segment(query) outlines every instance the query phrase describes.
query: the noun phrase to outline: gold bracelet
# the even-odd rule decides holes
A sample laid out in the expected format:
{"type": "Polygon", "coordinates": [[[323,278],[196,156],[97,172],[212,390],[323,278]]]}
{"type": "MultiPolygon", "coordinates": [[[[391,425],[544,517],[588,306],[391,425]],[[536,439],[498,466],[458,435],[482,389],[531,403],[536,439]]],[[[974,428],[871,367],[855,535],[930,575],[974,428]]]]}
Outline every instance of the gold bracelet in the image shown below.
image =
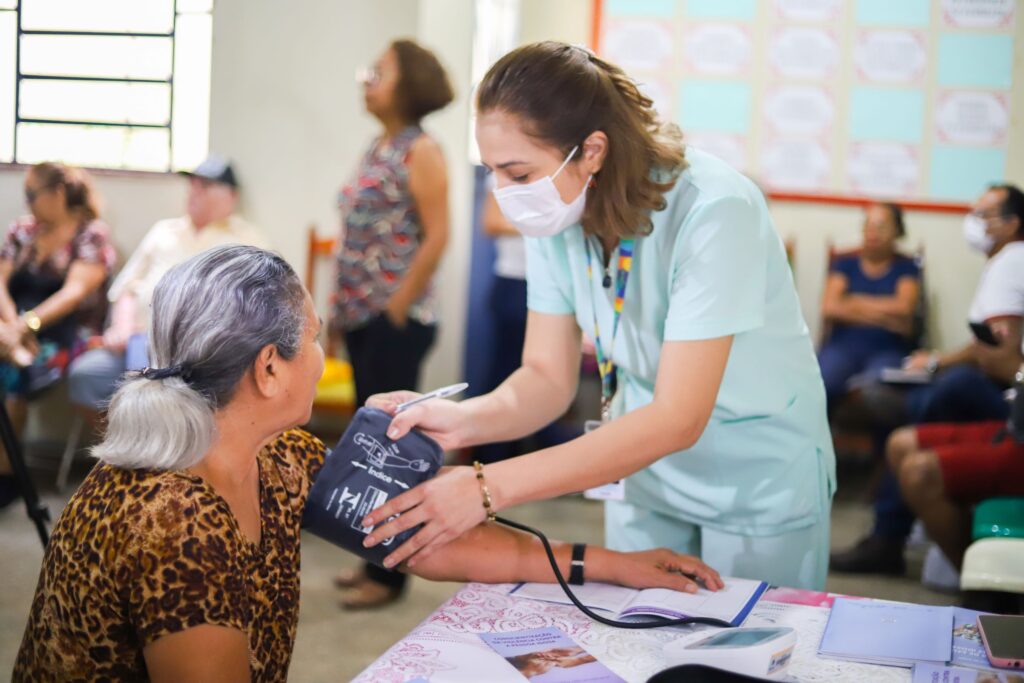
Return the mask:
{"type": "Polygon", "coordinates": [[[474,461],[473,465],[480,488],[482,497],[482,504],[486,512],[486,517],[488,521],[493,522],[496,520],[496,514],[493,509],[491,496],[484,477],[483,466],[479,461],[474,461]]]}
{"type": "Polygon", "coordinates": [[[41,320],[40,318],[34,310],[28,310],[21,314],[21,319],[29,330],[34,333],[40,332],[41,324],[41,320]]]}

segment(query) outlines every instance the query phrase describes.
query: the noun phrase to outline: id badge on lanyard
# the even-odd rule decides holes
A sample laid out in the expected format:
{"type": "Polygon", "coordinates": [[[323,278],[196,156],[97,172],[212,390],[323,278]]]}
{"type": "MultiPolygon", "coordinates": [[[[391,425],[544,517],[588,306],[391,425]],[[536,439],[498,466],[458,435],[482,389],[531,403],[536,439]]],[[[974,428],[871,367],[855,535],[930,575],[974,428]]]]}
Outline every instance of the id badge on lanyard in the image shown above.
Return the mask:
{"type": "MultiPolygon", "coordinates": [[[[620,241],[616,284],[611,342],[606,357],[602,348],[600,331],[597,319],[596,306],[594,312],[594,342],[602,388],[601,411],[601,420],[586,420],[584,427],[585,433],[590,433],[611,421],[611,404],[617,389],[617,369],[612,358],[613,351],[624,301],[626,287],[631,269],[634,244],[633,238],[620,241]]],[[[615,482],[585,490],[584,497],[593,500],[620,501],[625,499],[625,489],[623,479],[615,482]]],[[[588,239],[586,246],[588,281],[592,283],[592,259],[590,243],[588,239]]]]}

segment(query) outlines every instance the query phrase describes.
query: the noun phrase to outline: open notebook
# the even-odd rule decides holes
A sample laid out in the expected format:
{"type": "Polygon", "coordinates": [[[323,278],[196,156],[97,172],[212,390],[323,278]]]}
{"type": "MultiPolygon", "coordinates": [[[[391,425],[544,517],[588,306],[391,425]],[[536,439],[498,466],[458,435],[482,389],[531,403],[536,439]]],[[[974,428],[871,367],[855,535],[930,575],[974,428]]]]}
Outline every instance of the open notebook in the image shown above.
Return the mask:
{"type": "MultiPolygon", "coordinates": [[[[744,579],[723,577],[725,588],[714,592],[702,588],[693,594],[665,589],[651,589],[639,590],[597,583],[571,587],[578,599],[589,608],[610,612],[618,619],[643,616],[652,616],[672,619],[687,617],[708,617],[723,620],[737,627],[742,623],[769,585],[764,582],[744,579]]],[[[514,587],[510,593],[520,597],[562,604],[572,604],[558,584],[525,583],[514,587]]]]}

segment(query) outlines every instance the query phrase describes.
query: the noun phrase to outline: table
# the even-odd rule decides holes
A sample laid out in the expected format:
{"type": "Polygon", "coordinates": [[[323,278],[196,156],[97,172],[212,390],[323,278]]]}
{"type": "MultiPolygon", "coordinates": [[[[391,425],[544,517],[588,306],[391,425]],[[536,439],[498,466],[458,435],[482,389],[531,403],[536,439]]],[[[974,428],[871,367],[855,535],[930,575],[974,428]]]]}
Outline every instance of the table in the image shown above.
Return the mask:
{"type": "MultiPolygon", "coordinates": [[[[662,654],[663,644],[688,631],[688,627],[641,630],[617,629],[595,623],[571,606],[552,604],[508,595],[513,585],[468,584],[353,680],[357,683],[408,683],[415,680],[433,683],[479,682],[485,679],[489,683],[522,683],[525,679],[478,637],[480,633],[513,631],[554,626],[562,630],[610,669],[631,683],[641,683],[666,666],[662,654]]],[[[744,626],[784,625],[797,629],[799,640],[789,672],[790,681],[864,682],[910,682],[910,670],[819,658],[816,651],[830,612],[833,595],[788,589],[768,591],[745,622],[744,626]]]]}

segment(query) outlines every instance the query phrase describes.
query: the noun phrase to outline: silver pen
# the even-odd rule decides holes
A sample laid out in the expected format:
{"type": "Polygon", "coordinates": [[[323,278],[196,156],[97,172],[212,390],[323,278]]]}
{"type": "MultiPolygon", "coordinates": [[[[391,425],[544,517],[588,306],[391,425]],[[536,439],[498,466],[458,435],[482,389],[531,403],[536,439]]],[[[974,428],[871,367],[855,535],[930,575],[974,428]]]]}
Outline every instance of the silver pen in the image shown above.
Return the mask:
{"type": "Polygon", "coordinates": [[[460,383],[444,387],[434,390],[412,400],[399,404],[396,409],[395,414],[402,412],[408,408],[425,401],[437,398],[447,398],[459,394],[468,388],[468,383],[460,383]]]}

